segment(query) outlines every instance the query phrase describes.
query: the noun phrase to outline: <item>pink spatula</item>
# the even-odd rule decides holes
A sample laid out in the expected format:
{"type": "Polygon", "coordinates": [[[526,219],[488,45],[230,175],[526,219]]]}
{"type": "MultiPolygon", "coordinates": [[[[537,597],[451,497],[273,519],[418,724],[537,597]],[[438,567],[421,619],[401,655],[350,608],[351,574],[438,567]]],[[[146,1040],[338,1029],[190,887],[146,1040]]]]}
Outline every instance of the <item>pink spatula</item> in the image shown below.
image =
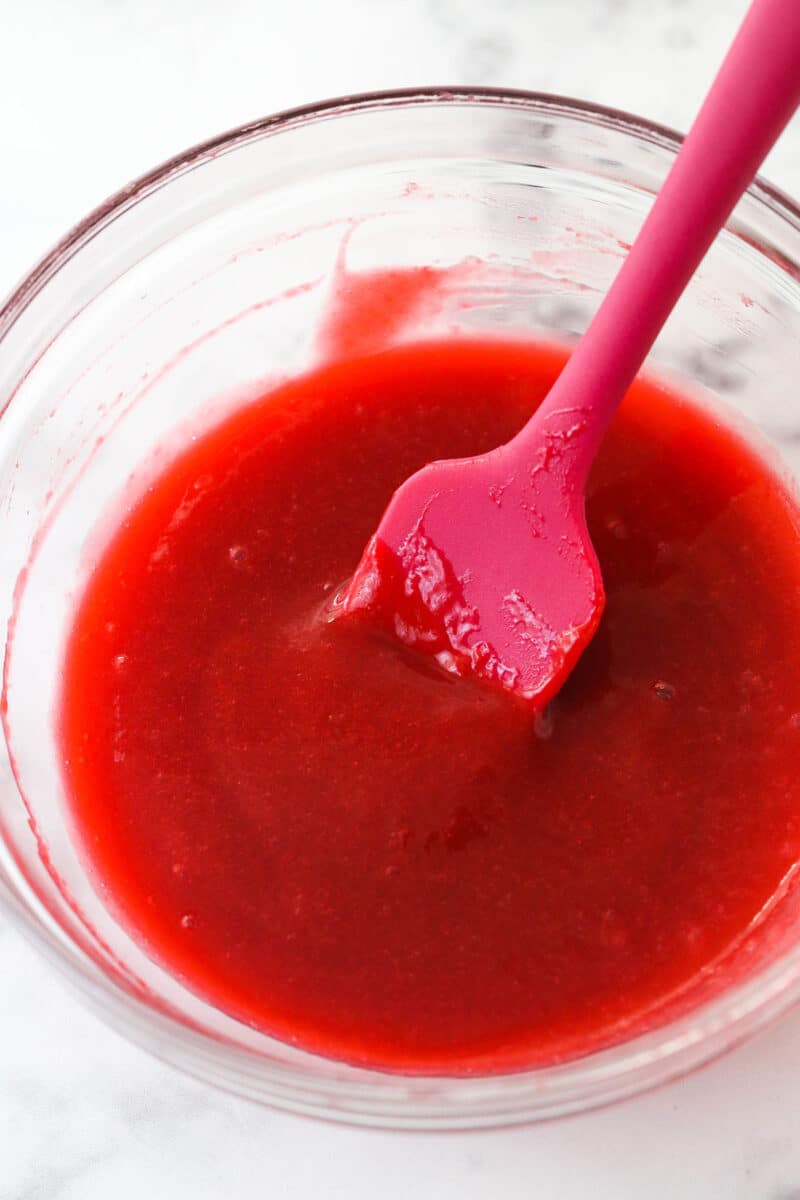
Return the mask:
{"type": "Polygon", "coordinates": [[[377,620],[408,644],[434,655],[449,670],[490,680],[539,708],[559,689],[598,626],[605,600],[599,565],[585,524],[584,493],[589,469],[613,415],[675,303],[771,146],[800,102],[800,0],[755,0],[637,239],[592,322],[551,391],[527,425],[510,442],[479,458],[434,462],[411,477],[395,493],[352,579],[334,603],[333,614],[377,620]]]}

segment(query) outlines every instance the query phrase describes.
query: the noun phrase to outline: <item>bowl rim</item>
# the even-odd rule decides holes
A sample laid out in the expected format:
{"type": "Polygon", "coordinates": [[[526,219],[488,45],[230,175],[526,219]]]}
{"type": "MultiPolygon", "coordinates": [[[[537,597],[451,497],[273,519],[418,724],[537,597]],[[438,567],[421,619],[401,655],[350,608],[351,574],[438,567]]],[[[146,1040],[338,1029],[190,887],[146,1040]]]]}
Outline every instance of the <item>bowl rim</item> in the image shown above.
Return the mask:
{"type": "MultiPolygon", "coordinates": [[[[685,136],[671,127],[610,106],[548,92],[497,87],[473,87],[460,85],[391,89],[354,93],[291,107],[226,130],[183,150],[114,192],[74,225],[38,260],[0,305],[0,338],[60,266],[116,216],[174,177],[203,159],[230,150],[249,140],[275,134],[307,123],[369,109],[410,106],[416,104],[500,104],[514,108],[536,108],[574,116],[606,127],[617,127],[666,148],[677,149],[685,136]]],[[[800,226],[800,203],[758,174],[747,189],[767,197],[800,226]]]]}
{"type": "MultiPolygon", "coordinates": [[[[52,919],[43,919],[15,890],[0,861],[0,904],[52,962],[88,1000],[101,1018],[153,1054],[205,1082],[286,1110],[343,1123],[401,1129],[462,1129],[527,1123],[605,1105],[651,1088],[704,1064],[755,1032],[800,999],[800,944],[789,950],[770,966],[674,1021],[605,1050],[557,1065],[493,1076],[403,1075],[340,1064],[352,1077],[310,1077],[303,1065],[266,1062],[255,1066],[252,1051],[219,1043],[206,1033],[158,1009],[112,980],[52,919]],[[437,1089],[437,1098],[414,1099],[416,1083],[437,1089]],[[163,1044],[181,1045],[184,1054],[176,1061],[163,1044]],[[220,1064],[222,1054],[233,1069],[220,1064]]],[[[619,109],[550,93],[517,89],[445,86],[395,89],[357,93],[286,109],[217,134],[171,157],[110,196],[73,227],[28,272],[0,306],[0,341],[58,271],[117,217],[192,167],[245,144],[308,124],[371,110],[432,105],[499,106],[574,118],[588,124],[617,130],[675,153],[684,139],[676,130],[619,109]]],[[[747,190],[800,232],[800,204],[758,175],[747,190]]],[[[27,365],[0,409],[0,419],[38,359],[47,353],[47,346],[27,365]]]]}

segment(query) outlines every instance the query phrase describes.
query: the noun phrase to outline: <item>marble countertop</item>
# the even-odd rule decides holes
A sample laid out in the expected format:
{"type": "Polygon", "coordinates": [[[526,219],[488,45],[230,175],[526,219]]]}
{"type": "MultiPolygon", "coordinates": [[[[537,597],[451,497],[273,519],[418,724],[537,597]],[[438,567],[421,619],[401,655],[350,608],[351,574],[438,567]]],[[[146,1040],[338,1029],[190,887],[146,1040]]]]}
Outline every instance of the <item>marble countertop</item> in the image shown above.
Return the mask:
{"type": "MultiPolygon", "coordinates": [[[[204,1088],[152,1060],[104,1028],[78,1004],[0,912],[0,1200],[133,1200],[149,1193],[161,1200],[404,1199],[408,1197],[582,1200],[800,1200],[800,1010],[704,1071],[616,1108],[535,1128],[466,1135],[397,1135],[354,1131],[273,1113],[204,1088]]],[[[456,0],[301,0],[285,5],[243,0],[44,0],[35,5],[0,0],[0,292],[6,291],[70,224],[123,183],[185,146],[235,124],[294,104],[360,90],[431,83],[511,85],[580,96],[638,112],[681,129],[688,125],[722,50],[746,6],[746,0],[456,0]]],[[[768,177],[794,195],[800,194],[800,124],[796,119],[764,170],[768,177]]]]}

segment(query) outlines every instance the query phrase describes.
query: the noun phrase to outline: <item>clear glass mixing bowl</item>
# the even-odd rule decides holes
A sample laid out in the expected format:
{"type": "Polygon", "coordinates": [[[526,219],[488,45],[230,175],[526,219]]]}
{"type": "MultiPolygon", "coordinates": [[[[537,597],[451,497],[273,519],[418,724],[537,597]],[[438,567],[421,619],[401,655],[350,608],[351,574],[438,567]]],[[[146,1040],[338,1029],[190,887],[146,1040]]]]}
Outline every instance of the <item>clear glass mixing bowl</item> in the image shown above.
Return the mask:
{"type": "MultiPolygon", "coordinates": [[[[284,1109],[362,1124],[411,1128],[479,1127],[552,1117],[629,1095],[698,1065],[762,1026],[800,997],[800,944],[792,935],[797,898],[790,887],[781,908],[792,916],[743,966],[737,986],[654,1029],[609,1049],[557,1067],[483,1078],[405,1077],[356,1068],[312,1055],[253,1031],[203,1002],[148,958],[90,885],[70,836],[52,722],[71,607],[104,539],[103,515],[199,423],[216,421],[258,385],[302,371],[325,353],[325,317],[340,282],[379,267],[463,264],[424,319],[425,332],[469,331],[574,337],[586,327],[678,149],[673,133],[624,114],[540,94],[432,90],[348,98],[268,118],[191,150],[121,192],[87,219],[32,271],[0,311],[0,506],[2,517],[0,604],[4,649],[0,775],[0,898],[26,932],[104,1019],[137,1043],[196,1077],[284,1109]]],[[[800,370],[800,211],[765,182],[752,186],[681,302],[652,355],[654,369],[690,391],[701,391],[747,417],[775,447],[791,474],[800,471],[800,407],[794,401],[800,370]]],[[[383,334],[393,340],[413,337],[420,315],[383,334]]]]}

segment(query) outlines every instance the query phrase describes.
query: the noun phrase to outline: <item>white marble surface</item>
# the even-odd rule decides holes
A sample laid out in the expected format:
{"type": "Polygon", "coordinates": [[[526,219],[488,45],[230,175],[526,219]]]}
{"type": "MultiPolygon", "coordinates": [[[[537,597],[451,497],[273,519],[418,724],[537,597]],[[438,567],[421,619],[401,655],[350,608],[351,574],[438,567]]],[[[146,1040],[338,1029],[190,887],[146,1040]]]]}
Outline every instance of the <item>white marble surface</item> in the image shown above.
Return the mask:
{"type": "MultiPolygon", "coordinates": [[[[130,1200],[149,1194],[161,1200],[258,1200],[262,1198],[403,1200],[407,1197],[578,1200],[800,1200],[800,1011],[702,1073],[614,1109],[537,1128],[473,1135],[411,1136],[350,1131],[279,1115],[215,1093],[177,1075],[110,1033],[78,1005],[0,913],[0,1200],[130,1200]]],[[[224,0],[0,0],[0,291],[5,291],[70,223],[125,181],[195,140],[275,109],[356,90],[428,83],[502,84],[548,90],[604,101],[685,129],[723,46],[746,8],[745,0],[326,0],[224,0]]],[[[765,172],[787,191],[800,194],[800,125],[794,122],[765,172]]]]}

